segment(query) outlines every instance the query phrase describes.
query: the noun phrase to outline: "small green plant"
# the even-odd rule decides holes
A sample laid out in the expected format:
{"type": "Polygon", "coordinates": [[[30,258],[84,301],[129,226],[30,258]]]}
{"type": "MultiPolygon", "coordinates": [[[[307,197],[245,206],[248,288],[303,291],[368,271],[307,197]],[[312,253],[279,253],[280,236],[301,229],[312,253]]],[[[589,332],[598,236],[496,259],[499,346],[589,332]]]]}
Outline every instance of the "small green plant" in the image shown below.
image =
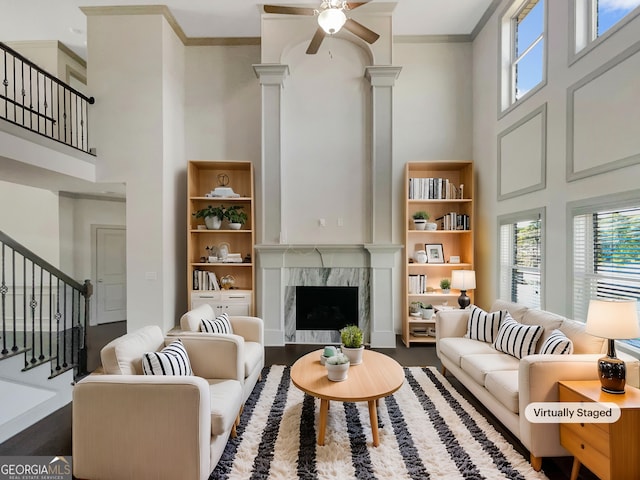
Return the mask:
{"type": "Polygon", "coordinates": [[[363,343],[363,332],[358,326],[354,325],[349,325],[340,330],[341,340],[344,346],[348,348],[360,348],[363,343]]]}
{"type": "Polygon", "coordinates": [[[333,365],[338,365],[347,364],[349,363],[349,359],[345,354],[341,353],[338,354],[330,357],[329,356],[326,360],[326,364],[333,365]]]}
{"type": "Polygon", "coordinates": [[[225,214],[225,207],[222,205],[214,207],[210,205],[205,208],[198,210],[192,214],[195,218],[218,217],[221,221],[225,214]]]}
{"type": "Polygon", "coordinates": [[[451,282],[449,278],[444,278],[440,280],[440,288],[444,290],[450,289],[451,285],[451,282]]]}
{"type": "Polygon", "coordinates": [[[433,309],[433,308],[432,304],[425,304],[421,303],[421,308],[424,309],[433,309]]]}
{"type": "Polygon", "coordinates": [[[418,211],[413,214],[412,217],[415,220],[421,220],[419,219],[425,220],[429,220],[430,216],[427,212],[423,211],[418,211]]]}
{"type": "Polygon", "coordinates": [[[249,216],[244,212],[240,210],[245,207],[238,205],[234,205],[227,208],[224,214],[225,218],[231,223],[236,223],[245,224],[249,216]]]}

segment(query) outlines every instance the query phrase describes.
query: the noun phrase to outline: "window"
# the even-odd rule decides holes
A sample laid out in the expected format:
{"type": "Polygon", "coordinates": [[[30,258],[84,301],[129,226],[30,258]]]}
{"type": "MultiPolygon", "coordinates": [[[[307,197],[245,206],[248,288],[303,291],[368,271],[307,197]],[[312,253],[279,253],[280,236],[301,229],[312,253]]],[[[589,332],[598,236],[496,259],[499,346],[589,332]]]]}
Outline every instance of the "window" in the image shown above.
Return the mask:
{"type": "Polygon", "coordinates": [[[576,28],[575,35],[575,54],[586,48],[596,44],[602,36],[607,36],[615,31],[627,22],[640,13],[640,0],[574,0],[575,4],[574,8],[575,24],[576,28]]]}
{"type": "Polygon", "coordinates": [[[499,221],[500,229],[500,284],[499,293],[500,299],[516,302],[532,308],[540,308],[542,303],[542,253],[543,249],[542,240],[542,231],[544,210],[528,211],[518,215],[500,217],[499,221]]]}
{"type": "Polygon", "coordinates": [[[546,70],[545,31],[546,27],[545,0],[527,0],[523,2],[516,2],[509,7],[502,17],[501,39],[502,63],[502,107],[503,111],[543,84],[546,70]]]}
{"type": "MultiPolygon", "coordinates": [[[[604,298],[623,298],[640,300],[640,206],[636,200],[635,204],[623,204],[611,207],[577,209],[573,217],[573,316],[577,319],[586,320],[589,300],[597,297],[604,298]]],[[[627,342],[640,348],[640,338],[627,342]]]]}

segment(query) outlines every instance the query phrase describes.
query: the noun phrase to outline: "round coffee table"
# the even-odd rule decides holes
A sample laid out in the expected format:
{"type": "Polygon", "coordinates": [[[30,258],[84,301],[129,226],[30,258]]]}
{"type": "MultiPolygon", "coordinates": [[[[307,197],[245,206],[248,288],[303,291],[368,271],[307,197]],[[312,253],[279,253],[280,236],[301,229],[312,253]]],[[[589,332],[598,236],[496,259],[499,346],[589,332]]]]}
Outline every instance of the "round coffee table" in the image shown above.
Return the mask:
{"type": "Polygon", "coordinates": [[[304,392],[321,399],[319,420],[318,445],[324,445],[324,438],[330,401],[353,402],[367,401],[368,405],[373,441],[373,446],[379,446],[377,410],[377,401],[395,392],[402,386],[405,377],[402,367],[393,359],[383,354],[369,350],[364,351],[362,364],[350,366],[347,379],[339,383],[328,380],[326,367],[320,363],[321,350],[317,350],[302,357],[295,362],[290,371],[291,380],[295,386],[304,392]]]}

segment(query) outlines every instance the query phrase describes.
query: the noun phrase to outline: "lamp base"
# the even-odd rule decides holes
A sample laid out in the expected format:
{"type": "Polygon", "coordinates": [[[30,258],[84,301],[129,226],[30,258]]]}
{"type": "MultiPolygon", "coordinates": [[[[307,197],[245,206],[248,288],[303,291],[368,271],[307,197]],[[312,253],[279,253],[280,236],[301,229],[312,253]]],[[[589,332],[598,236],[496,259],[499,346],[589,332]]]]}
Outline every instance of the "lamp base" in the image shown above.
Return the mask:
{"type": "Polygon", "coordinates": [[[470,297],[466,295],[466,290],[461,290],[460,296],[458,298],[458,305],[459,303],[461,309],[464,309],[470,305],[470,297]]]}
{"type": "Polygon", "coordinates": [[[607,393],[614,394],[624,394],[624,389],[626,381],[626,367],[624,361],[616,357],[615,356],[615,347],[612,345],[615,340],[609,339],[609,351],[607,356],[603,357],[598,360],[598,372],[601,385],[601,390],[607,393]]]}

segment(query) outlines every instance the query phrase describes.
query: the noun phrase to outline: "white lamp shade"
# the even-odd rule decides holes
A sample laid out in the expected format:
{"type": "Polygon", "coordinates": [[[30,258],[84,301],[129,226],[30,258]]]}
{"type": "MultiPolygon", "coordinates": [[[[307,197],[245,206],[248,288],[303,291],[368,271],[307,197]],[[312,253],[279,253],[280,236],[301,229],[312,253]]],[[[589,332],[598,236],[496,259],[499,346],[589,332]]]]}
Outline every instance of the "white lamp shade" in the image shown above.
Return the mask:
{"type": "Polygon", "coordinates": [[[337,33],[342,27],[346,21],[346,16],[342,10],[337,8],[328,8],[320,13],[318,17],[318,23],[323,29],[326,33],[331,34],[337,33]]]}
{"type": "Polygon", "coordinates": [[[638,324],[637,307],[635,300],[611,300],[598,299],[590,301],[587,318],[585,332],[598,337],[610,339],[628,339],[635,338],[640,336],[640,328],[638,324]]]}
{"type": "Polygon", "coordinates": [[[468,290],[476,288],[476,284],[475,271],[471,270],[453,270],[452,273],[452,280],[451,284],[452,288],[462,290],[468,290]]]}

